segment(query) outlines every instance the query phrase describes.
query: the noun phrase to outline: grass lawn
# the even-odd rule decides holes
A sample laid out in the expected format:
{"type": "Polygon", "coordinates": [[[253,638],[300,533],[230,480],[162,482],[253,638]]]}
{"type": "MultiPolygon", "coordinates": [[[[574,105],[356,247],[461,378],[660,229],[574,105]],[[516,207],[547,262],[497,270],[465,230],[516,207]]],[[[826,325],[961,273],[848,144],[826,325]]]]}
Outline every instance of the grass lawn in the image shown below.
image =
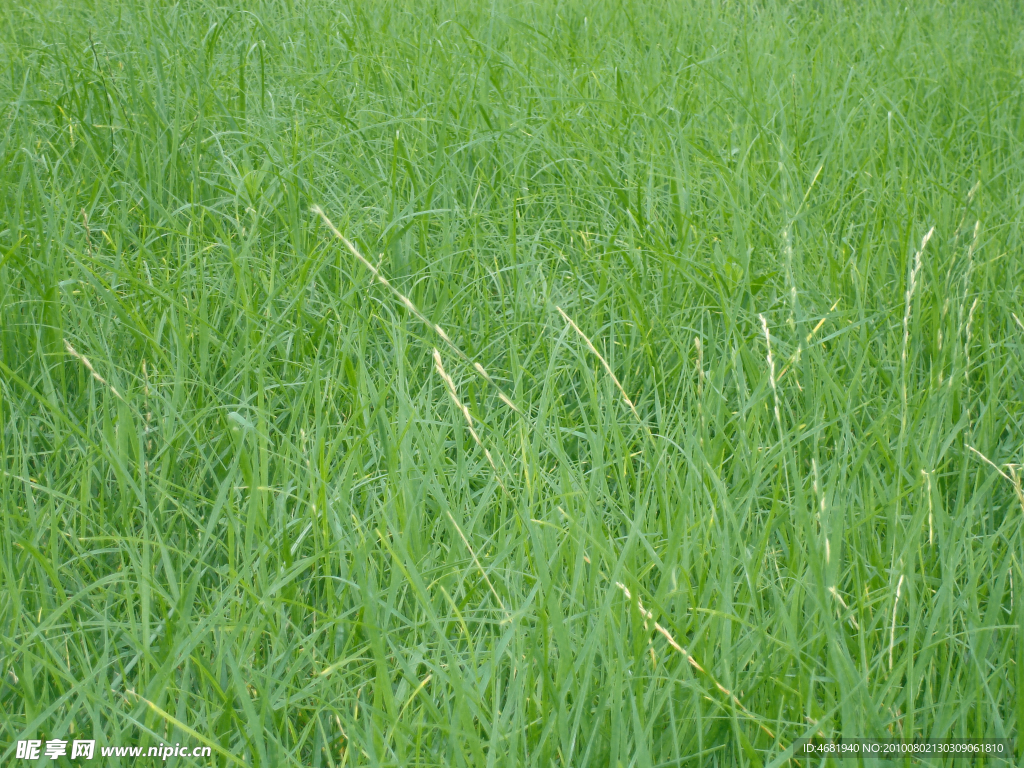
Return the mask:
{"type": "Polygon", "coordinates": [[[0,12],[0,762],[18,766],[17,741],[95,739],[97,765],[157,765],[159,758],[100,758],[100,746],[209,745],[211,757],[171,757],[167,766],[811,766],[791,753],[801,737],[1006,738],[1024,750],[1024,14],[1019,1],[638,1],[10,0],[0,12]]]}

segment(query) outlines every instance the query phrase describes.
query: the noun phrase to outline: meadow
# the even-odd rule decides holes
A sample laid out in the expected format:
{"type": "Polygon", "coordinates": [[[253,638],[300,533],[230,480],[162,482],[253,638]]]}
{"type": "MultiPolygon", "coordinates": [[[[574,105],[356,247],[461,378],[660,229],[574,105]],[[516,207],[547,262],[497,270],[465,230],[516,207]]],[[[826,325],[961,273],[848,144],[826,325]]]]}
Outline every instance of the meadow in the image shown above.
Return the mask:
{"type": "Polygon", "coordinates": [[[518,0],[218,0],[10,0],[0,8],[0,762],[13,765],[18,740],[93,739],[100,745],[206,744],[213,758],[172,757],[166,765],[341,766],[765,766],[822,764],[792,756],[798,738],[1001,738],[1024,758],[1024,9],[1016,0],[949,2],[518,0]]]}

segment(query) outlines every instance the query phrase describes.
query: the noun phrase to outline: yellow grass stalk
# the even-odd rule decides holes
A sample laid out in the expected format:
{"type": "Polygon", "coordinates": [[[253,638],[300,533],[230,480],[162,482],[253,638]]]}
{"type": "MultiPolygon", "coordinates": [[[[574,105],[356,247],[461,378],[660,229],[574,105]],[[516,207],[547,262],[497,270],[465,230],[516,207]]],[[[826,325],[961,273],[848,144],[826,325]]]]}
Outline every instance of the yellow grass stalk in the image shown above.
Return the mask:
{"type": "Polygon", "coordinates": [[[117,389],[103,378],[94,368],[90,361],[83,355],[75,350],[69,342],[65,338],[64,343],[66,351],[81,362],[90,373],[94,379],[108,388],[116,397],[124,402],[124,399],[117,389]]]}
{"type": "Polygon", "coordinates": [[[443,328],[429,320],[408,297],[403,294],[389,282],[371,262],[362,255],[352,242],[338,230],[319,206],[314,205],[310,209],[320,216],[328,228],[345,246],[360,263],[369,270],[379,284],[386,288],[419,320],[439,336],[458,357],[472,366],[497,392],[499,398],[515,412],[521,414],[520,410],[493,379],[480,363],[472,360],[453,341],[443,328]]]}
{"type": "Polygon", "coordinates": [[[642,420],[633,403],[620,382],[605,359],[586,335],[572,319],[560,307],[556,306],[556,310],[560,313],[563,318],[584,341],[591,352],[596,356],[615,385],[620,392],[625,402],[638,421],[643,424],[642,420]]]}
{"type": "Polygon", "coordinates": [[[501,475],[488,449],[484,446],[480,437],[475,428],[472,417],[468,409],[460,400],[454,382],[444,368],[441,356],[438,350],[433,348],[433,357],[436,370],[444,382],[450,397],[463,416],[466,422],[471,435],[476,443],[480,447],[493,471],[499,484],[506,493],[509,493],[502,480],[501,475]]]}
{"type": "MultiPolygon", "coordinates": [[[[668,630],[655,620],[653,613],[645,609],[638,595],[635,601],[637,609],[645,619],[645,629],[648,621],[653,623],[655,630],[664,637],[672,648],[682,655],[691,666],[703,675],[736,707],[748,716],[761,730],[774,739],[774,733],[761,723],[759,719],[745,707],[735,694],[718,682],[684,647],[679,644],[668,630]]],[[[620,582],[616,582],[616,586],[623,592],[627,600],[633,600],[630,590],[620,582]]]]}

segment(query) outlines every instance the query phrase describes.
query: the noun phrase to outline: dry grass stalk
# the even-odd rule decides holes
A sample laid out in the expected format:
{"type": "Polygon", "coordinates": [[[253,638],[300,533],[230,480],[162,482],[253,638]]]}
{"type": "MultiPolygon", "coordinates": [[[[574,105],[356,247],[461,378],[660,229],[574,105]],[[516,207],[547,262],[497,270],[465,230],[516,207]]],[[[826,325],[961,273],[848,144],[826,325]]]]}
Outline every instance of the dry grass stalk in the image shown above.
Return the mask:
{"type": "Polygon", "coordinates": [[[774,401],[774,413],[781,438],[782,432],[780,401],[778,394],[774,360],[771,346],[770,333],[766,319],[763,314],[759,314],[760,319],[767,346],[767,361],[769,366],[770,378],[774,401]]]}
{"type": "MultiPolygon", "coordinates": [[[[371,272],[376,281],[388,289],[413,315],[437,334],[464,361],[472,364],[473,368],[491,385],[498,391],[499,398],[517,413],[522,413],[505,394],[480,364],[471,360],[452,340],[442,328],[428,319],[409,298],[396,289],[380,272],[334,225],[320,207],[314,205],[310,210],[319,215],[331,232],[339,239],[359,262],[371,272]]],[[[459,400],[452,380],[444,370],[439,353],[435,347],[433,351],[435,364],[448,389],[450,395],[466,419],[472,436],[483,451],[503,490],[507,491],[489,451],[484,447],[473,425],[469,412],[459,400]]],[[[464,533],[450,512],[446,509],[446,514],[469,552],[475,565],[480,572],[490,591],[504,612],[509,615],[499,595],[464,533]]]]}
{"type": "MultiPolygon", "coordinates": [[[[835,586],[830,586],[828,589],[829,593],[837,600],[844,610],[848,611],[850,610],[847,604],[842,597],[835,586]]],[[[852,614],[847,618],[854,628],[858,630],[860,629],[859,624],[852,614]]]]}
{"type": "Polygon", "coordinates": [[[981,185],[981,181],[979,179],[969,191],[963,213],[954,233],[954,243],[958,239],[970,208],[972,202],[981,185]]]}
{"type": "MultiPolygon", "coordinates": [[[[829,315],[836,309],[841,301],[840,297],[830,308],[829,313],[824,317],[822,317],[812,330],[805,338],[805,342],[809,344],[828,319],[829,315]]],[[[780,374],[780,380],[781,378],[783,374],[780,374]]]]}
{"type": "MultiPolygon", "coordinates": [[[[964,286],[963,298],[958,310],[958,330],[963,329],[963,315],[969,293],[973,268],[974,255],[978,245],[981,221],[976,219],[972,241],[968,249],[966,270],[963,278],[964,286]]],[[[973,321],[973,315],[978,299],[976,298],[971,308],[967,322],[966,336],[964,348],[965,356],[965,381],[969,386],[970,353],[969,348],[970,343],[971,325],[973,321]]],[[[950,387],[954,377],[950,376],[950,387]]]]}
{"type": "Polygon", "coordinates": [[[508,495],[508,491],[501,479],[501,475],[488,449],[484,446],[480,437],[475,428],[472,417],[468,409],[459,398],[454,382],[444,368],[441,356],[438,350],[433,348],[433,357],[436,370],[444,382],[450,397],[463,416],[466,422],[471,435],[476,443],[480,447],[493,471],[500,486],[508,495]]]}
{"type": "MultiPolygon", "coordinates": [[[[997,471],[1003,478],[1012,482],[1012,478],[990,459],[977,449],[970,445],[967,445],[966,447],[997,471]]],[[[1015,465],[1009,464],[1004,465],[1012,472],[1015,465]]]]}
{"type": "Polygon", "coordinates": [[[374,277],[378,283],[386,288],[419,320],[439,336],[458,357],[473,367],[497,392],[500,399],[515,412],[521,414],[520,410],[493,379],[480,363],[471,360],[453,341],[443,328],[429,320],[408,297],[403,294],[390,283],[371,262],[362,255],[352,242],[338,230],[319,206],[313,205],[310,210],[318,214],[330,230],[374,277]]]}
{"type": "Polygon", "coordinates": [[[905,431],[907,418],[907,359],[909,339],[909,325],[911,317],[912,302],[917,283],[917,277],[922,265],[922,257],[924,249],[934,233],[934,226],[923,237],[919,250],[915,254],[913,265],[910,273],[908,287],[905,293],[905,310],[903,322],[903,340],[901,354],[901,364],[903,368],[901,387],[901,396],[903,406],[901,420],[901,431],[905,431]]]}
{"type": "MultiPolygon", "coordinates": [[[[761,730],[774,739],[776,735],[746,708],[734,694],[720,683],[683,647],[675,639],[668,630],[655,620],[652,612],[646,610],[638,596],[635,603],[639,611],[644,618],[646,629],[648,621],[652,622],[656,631],[666,639],[672,648],[681,654],[693,668],[702,674],[736,707],[754,722],[761,730]]],[[[592,342],[573,320],[557,305],[556,308],[563,318],[584,341],[589,349],[599,360],[633,414],[650,437],[650,431],[642,420],[633,403],[626,393],[621,383],[615,375],[610,366],[592,342]]],[[[632,596],[628,588],[620,582],[616,582],[616,586],[622,590],[627,599],[632,600],[632,596]]],[[[702,362],[702,349],[699,339],[694,339],[700,359],[699,366],[702,362]]]]}
{"type": "Polygon", "coordinates": [[[998,474],[1008,481],[1013,485],[1015,493],[1020,504],[1022,511],[1024,511],[1024,488],[1020,477],[1016,472],[1021,468],[1021,464],[1014,464],[1008,463],[1003,465],[1009,473],[1005,472],[989,458],[971,445],[967,445],[967,448],[998,472],[998,474]]]}
{"type": "Polygon", "coordinates": [[[556,306],[556,310],[560,313],[563,318],[585,342],[589,350],[597,357],[619,391],[630,410],[639,422],[644,424],[632,401],[629,397],[618,379],[605,359],[586,335],[570,317],[560,307],[556,306]]]}
{"type": "MultiPolygon", "coordinates": [[[[444,382],[451,398],[466,420],[468,428],[476,444],[480,447],[492,469],[499,484],[503,491],[508,495],[508,491],[502,481],[501,476],[489,451],[483,444],[474,426],[472,418],[466,406],[460,401],[453,381],[444,369],[442,359],[438,350],[434,347],[433,356],[436,370],[444,382]]],[[[447,508],[446,514],[458,533],[491,592],[504,612],[509,615],[500,597],[464,533],[447,508]]]]}
{"type": "Polygon", "coordinates": [[[973,302],[969,311],[966,329],[966,336],[964,348],[965,356],[965,381],[969,386],[969,376],[971,364],[970,355],[970,350],[972,330],[976,308],[980,297],[976,297],[973,302]]]}
{"type": "Polygon", "coordinates": [[[793,251],[791,234],[788,226],[783,230],[783,237],[785,244],[784,249],[786,257],[786,277],[788,285],[790,298],[790,310],[788,320],[788,324],[791,329],[795,329],[796,325],[795,317],[796,313],[797,297],[797,291],[793,268],[793,251]]]}
{"type": "MultiPolygon", "coordinates": [[[[645,609],[638,595],[635,601],[638,610],[644,618],[646,629],[648,621],[652,622],[656,631],[666,639],[671,647],[681,654],[691,666],[703,675],[723,694],[729,699],[732,704],[748,716],[761,730],[774,739],[774,733],[761,723],[759,719],[744,706],[738,697],[720,683],[684,648],[677,642],[669,631],[654,619],[653,613],[645,609]]],[[[628,600],[633,600],[630,590],[620,582],[616,582],[616,586],[622,591],[628,600]]]]}
{"type": "MultiPolygon", "coordinates": [[[[903,324],[904,330],[903,343],[901,355],[901,362],[906,365],[909,336],[909,325],[911,314],[912,299],[916,288],[917,276],[921,268],[923,251],[934,233],[934,226],[923,237],[919,250],[915,254],[914,263],[910,275],[908,288],[905,294],[905,312],[903,324]]],[[[905,381],[904,383],[904,396],[905,394],[905,381]]]]}
{"type": "Polygon", "coordinates": [[[506,615],[506,619],[510,619],[510,615],[499,595],[464,533],[452,515],[450,510],[446,509],[445,512],[470,554],[474,564],[480,572],[490,591],[501,608],[506,615]]]}
{"type": "Polygon", "coordinates": [[[905,576],[901,573],[897,586],[894,602],[891,626],[890,634],[889,655],[889,669],[892,670],[893,666],[893,656],[895,633],[895,627],[898,605],[905,576]]]}
{"type": "Polygon", "coordinates": [[[926,481],[926,491],[928,498],[928,516],[929,538],[929,546],[934,546],[934,533],[933,520],[934,514],[930,473],[922,468],[921,473],[924,477],[926,481]]]}
{"type": "Polygon", "coordinates": [[[105,380],[94,368],[90,361],[83,355],[75,350],[69,342],[65,338],[64,343],[66,351],[81,362],[90,373],[94,379],[105,386],[119,399],[124,403],[125,400],[115,387],[105,380]]]}

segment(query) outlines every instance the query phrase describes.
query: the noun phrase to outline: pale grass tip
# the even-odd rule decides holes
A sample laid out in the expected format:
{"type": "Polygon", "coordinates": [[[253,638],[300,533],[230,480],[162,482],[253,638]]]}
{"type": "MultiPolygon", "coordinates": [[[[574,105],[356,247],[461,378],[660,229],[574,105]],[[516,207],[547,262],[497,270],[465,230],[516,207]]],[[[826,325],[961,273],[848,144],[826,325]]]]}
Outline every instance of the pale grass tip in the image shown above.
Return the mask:
{"type": "Polygon", "coordinates": [[[97,372],[89,360],[83,355],[75,350],[68,341],[64,338],[64,345],[67,352],[72,356],[81,362],[95,380],[107,387],[116,397],[124,402],[124,399],[117,389],[112,385],[97,372]]]}

